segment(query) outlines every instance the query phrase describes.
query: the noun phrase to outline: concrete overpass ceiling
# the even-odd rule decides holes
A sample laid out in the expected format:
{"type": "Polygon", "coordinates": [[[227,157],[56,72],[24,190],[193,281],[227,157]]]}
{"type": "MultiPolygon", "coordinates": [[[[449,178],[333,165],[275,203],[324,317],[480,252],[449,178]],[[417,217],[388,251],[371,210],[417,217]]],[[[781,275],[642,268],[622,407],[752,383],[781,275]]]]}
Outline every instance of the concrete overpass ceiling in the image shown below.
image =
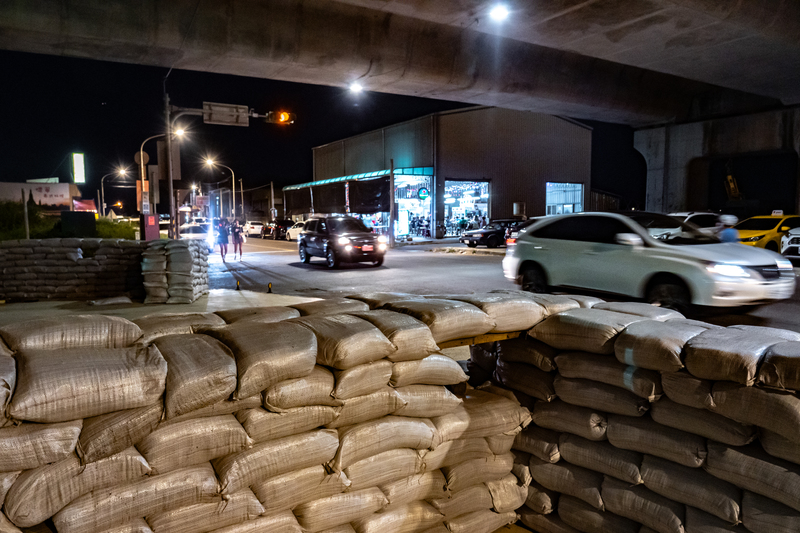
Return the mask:
{"type": "Polygon", "coordinates": [[[800,69],[788,68],[799,45],[789,37],[796,26],[785,22],[795,11],[785,6],[795,0],[763,0],[768,7],[750,14],[758,0],[737,0],[734,12],[710,0],[539,0],[506,2],[513,14],[502,24],[488,22],[488,11],[495,3],[472,0],[117,0],[12,0],[0,3],[0,49],[79,57],[344,87],[358,79],[367,90],[451,100],[636,125],[693,120],[772,108],[800,99],[800,69]]]}

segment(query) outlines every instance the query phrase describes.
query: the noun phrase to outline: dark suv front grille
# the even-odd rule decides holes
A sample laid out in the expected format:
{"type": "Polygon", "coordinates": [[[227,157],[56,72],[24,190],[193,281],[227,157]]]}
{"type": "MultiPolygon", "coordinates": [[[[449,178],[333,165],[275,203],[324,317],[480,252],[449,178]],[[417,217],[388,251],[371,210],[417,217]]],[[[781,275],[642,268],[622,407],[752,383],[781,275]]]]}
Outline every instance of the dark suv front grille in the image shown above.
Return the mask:
{"type": "Polygon", "coordinates": [[[753,266],[747,267],[759,273],[762,277],[767,280],[771,280],[780,278],[781,272],[776,265],[769,265],[765,266],[753,266]]]}

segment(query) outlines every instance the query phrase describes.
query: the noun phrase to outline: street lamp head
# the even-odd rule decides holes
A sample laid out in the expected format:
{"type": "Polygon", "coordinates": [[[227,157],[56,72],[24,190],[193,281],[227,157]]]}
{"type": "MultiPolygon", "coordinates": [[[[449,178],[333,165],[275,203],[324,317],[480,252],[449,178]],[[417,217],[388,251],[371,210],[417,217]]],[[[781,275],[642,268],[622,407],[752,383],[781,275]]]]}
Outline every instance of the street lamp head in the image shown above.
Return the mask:
{"type": "Polygon", "coordinates": [[[499,22],[507,19],[509,15],[509,11],[507,7],[503,5],[497,5],[491,9],[490,13],[490,17],[494,20],[499,22]]]}
{"type": "Polygon", "coordinates": [[[118,172],[120,176],[122,176],[126,175],[127,171],[127,169],[125,168],[120,168],[118,172]]]}
{"type": "Polygon", "coordinates": [[[197,189],[197,185],[196,184],[192,184],[191,186],[192,190],[196,190],[197,189]]]}
{"type": "Polygon", "coordinates": [[[175,135],[179,136],[179,137],[184,135],[185,131],[186,130],[181,129],[177,129],[175,132],[175,135]]]}
{"type": "Polygon", "coordinates": [[[212,166],[216,163],[211,159],[210,158],[205,160],[206,164],[210,166],[212,166]]]}

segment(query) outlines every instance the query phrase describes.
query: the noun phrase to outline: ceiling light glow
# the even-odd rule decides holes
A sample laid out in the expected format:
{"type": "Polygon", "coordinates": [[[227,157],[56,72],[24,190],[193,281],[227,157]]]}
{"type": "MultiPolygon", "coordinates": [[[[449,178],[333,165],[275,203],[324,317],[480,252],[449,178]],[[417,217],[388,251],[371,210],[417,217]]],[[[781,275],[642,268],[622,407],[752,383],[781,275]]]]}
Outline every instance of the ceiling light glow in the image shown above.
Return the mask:
{"type": "Polygon", "coordinates": [[[350,85],[350,91],[354,93],[358,93],[362,91],[363,89],[362,85],[356,82],[355,82],[350,85]]]}
{"type": "Polygon", "coordinates": [[[498,5],[492,8],[490,12],[490,16],[493,20],[498,21],[503,21],[509,16],[509,12],[507,8],[503,5],[498,5]]]}

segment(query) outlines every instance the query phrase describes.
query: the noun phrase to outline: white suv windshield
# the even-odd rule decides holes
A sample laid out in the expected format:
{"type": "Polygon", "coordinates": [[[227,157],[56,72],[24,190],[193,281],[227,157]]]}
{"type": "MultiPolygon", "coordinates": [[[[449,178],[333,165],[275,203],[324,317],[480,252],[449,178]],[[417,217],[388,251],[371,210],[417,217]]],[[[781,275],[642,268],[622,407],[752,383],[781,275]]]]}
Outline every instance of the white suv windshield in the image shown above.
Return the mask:
{"type": "Polygon", "coordinates": [[[666,244],[675,245],[693,245],[718,243],[720,242],[716,237],[704,234],[698,231],[696,227],[679,221],[672,217],[653,213],[631,213],[626,215],[641,226],[647,230],[654,229],[677,229],[678,231],[667,232],[660,234],[658,240],[666,244]]]}

